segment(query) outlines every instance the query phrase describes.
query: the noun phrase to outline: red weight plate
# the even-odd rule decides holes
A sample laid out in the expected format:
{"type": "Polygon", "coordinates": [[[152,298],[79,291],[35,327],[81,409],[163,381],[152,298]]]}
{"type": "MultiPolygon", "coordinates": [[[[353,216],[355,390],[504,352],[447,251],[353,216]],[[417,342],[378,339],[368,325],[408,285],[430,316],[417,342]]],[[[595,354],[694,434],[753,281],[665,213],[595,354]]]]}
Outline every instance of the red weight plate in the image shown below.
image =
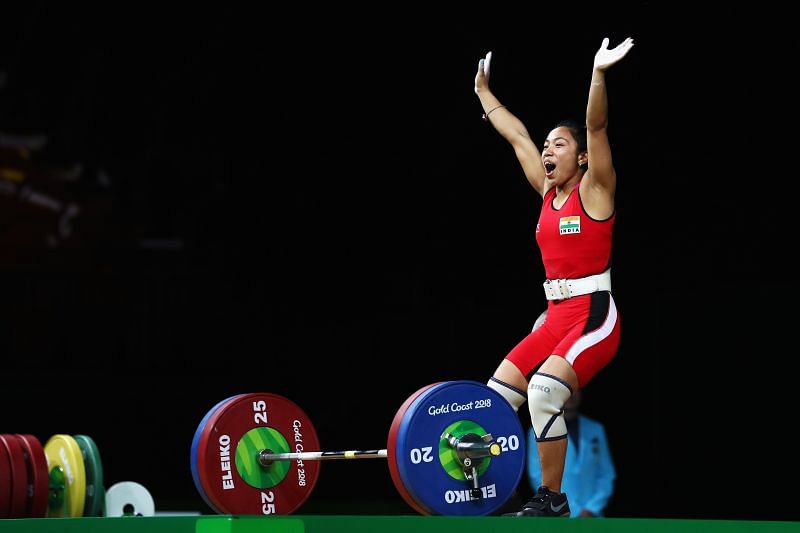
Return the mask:
{"type": "Polygon", "coordinates": [[[216,509],[225,514],[249,515],[290,514],[302,505],[310,495],[318,479],[320,466],[319,461],[292,460],[283,479],[273,486],[261,488],[249,484],[242,475],[252,480],[260,467],[256,460],[257,453],[237,454],[237,447],[241,444],[249,448],[253,446],[252,434],[261,431],[272,434],[278,433],[286,442],[291,452],[320,451],[320,446],[315,429],[307,415],[295,404],[282,396],[266,393],[252,393],[242,395],[219,407],[209,418],[199,438],[197,450],[197,462],[199,478],[205,493],[216,509]]]}
{"type": "Polygon", "coordinates": [[[12,435],[0,434],[0,446],[4,446],[8,454],[11,473],[11,491],[9,507],[9,518],[24,518],[26,510],[28,485],[28,477],[24,449],[18,440],[12,435]]]}
{"type": "Polygon", "coordinates": [[[12,481],[10,459],[9,453],[5,446],[0,445],[0,519],[9,518],[10,508],[10,502],[12,487],[12,481]]]}
{"type": "Polygon", "coordinates": [[[42,444],[35,436],[28,434],[16,434],[15,436],[22,446],[26,463],[28,483],[26,510],[26,516],[32,518],[42,518],[46,516],[49,492],[49,475],[47,461],[42,444]]]}
{"type": "Polygon", "coordinates": [[[194,435],[191,448],[191,469],[194,483],[196,488],[207,505],[218,514],[224,514],[224,511],[217,508],[207,495],[200,480],[200,475],[198,465],[198,445],[202,434],[207,435],[210,428],[207,423],[209,419],[219,408],[235,399],[241,395],[235,395],[221,401],[210,410],[199,423],[194,435]]]}
{"type": "Polygon", "coordinates": [[[408,491],[405,486],[398,471],[396,453],[397,433],[406,412],[416,398],[433,386],[440,382],[437,382],[423,387],[419,389],[406,399],[397,412],[390,427],[387,448],[388,464],[391,476],[395,486],[403,499],[415,510],[422,515],[428,515],[433,514],[417,502],[408,491]]]}

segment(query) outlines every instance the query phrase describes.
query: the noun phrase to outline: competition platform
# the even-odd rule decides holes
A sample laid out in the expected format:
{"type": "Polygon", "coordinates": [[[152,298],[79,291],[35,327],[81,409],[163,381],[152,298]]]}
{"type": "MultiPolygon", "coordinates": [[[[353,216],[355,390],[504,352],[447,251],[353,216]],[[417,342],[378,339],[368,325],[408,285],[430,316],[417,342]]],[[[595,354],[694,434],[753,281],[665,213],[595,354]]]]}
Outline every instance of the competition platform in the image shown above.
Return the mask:
{"type": "Polygon", "coordinates": [[[800,522],[703,520],[600,518],[585,519],[547,518],[420,516],[334,516],[330,515],[255,517],[221,516],[202,515],[193,517],[113,517],[41,519],[14,519],[0,520],[0,532],[5,533],[187,533],[406,533],[496,533],[514,532],[583,533],[771,533],[800,531],[800,522]]]}

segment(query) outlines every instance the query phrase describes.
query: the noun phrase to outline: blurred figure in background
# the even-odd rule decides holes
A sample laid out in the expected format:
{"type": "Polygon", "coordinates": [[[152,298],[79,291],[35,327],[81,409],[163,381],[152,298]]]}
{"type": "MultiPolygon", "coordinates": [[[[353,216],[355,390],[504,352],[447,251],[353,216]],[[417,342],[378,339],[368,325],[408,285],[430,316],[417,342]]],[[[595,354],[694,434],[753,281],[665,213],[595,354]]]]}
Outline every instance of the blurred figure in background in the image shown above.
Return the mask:
{"type": "MultiPolygon", "coordinates": [[[[582,392],[579,388],[570,397],[564,405],[564,413],[568,434],[568,444],[562,486],[562,491],[570,495],[571,517],[591,517],[604,516],[604,512],[613,493],[616,473],[604,426],[601,422],[581,414],[579,410],[582,392]]],[[[541,486],[541,471],[536,440],[532,427],[528,430],[527,467],[527,476],[532,487],[541,486]]]]}

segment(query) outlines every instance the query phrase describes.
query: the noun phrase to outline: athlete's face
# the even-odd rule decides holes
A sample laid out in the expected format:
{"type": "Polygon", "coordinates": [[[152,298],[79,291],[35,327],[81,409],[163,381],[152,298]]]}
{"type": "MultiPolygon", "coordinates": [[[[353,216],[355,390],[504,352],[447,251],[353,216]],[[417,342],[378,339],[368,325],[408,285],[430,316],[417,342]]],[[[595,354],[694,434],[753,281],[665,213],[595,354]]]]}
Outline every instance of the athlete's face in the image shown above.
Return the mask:
{"type": "Polygon", "coordinates": [[[568,128],[564,127],[559,127],[552,130],[543,144],[542,161],[548,179],[555,179],[558,181],[566,181],[578,172],[579,166],[586,154],[581,154],[580,161],[577,149],[577,143],[568,128]]]}

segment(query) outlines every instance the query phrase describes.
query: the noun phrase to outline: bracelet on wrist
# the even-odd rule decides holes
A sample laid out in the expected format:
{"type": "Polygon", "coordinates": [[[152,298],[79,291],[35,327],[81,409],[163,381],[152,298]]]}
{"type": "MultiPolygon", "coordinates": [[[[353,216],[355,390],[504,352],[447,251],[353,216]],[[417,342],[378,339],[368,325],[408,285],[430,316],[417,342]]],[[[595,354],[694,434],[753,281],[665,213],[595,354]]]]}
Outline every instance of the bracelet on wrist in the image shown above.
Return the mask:
{"type": "Polygon", "coordinates": [[[482,115],[483,120],[488,122],[490,114],[497,109],[507,107],[504,105],[498,105],[482,115]]]}

